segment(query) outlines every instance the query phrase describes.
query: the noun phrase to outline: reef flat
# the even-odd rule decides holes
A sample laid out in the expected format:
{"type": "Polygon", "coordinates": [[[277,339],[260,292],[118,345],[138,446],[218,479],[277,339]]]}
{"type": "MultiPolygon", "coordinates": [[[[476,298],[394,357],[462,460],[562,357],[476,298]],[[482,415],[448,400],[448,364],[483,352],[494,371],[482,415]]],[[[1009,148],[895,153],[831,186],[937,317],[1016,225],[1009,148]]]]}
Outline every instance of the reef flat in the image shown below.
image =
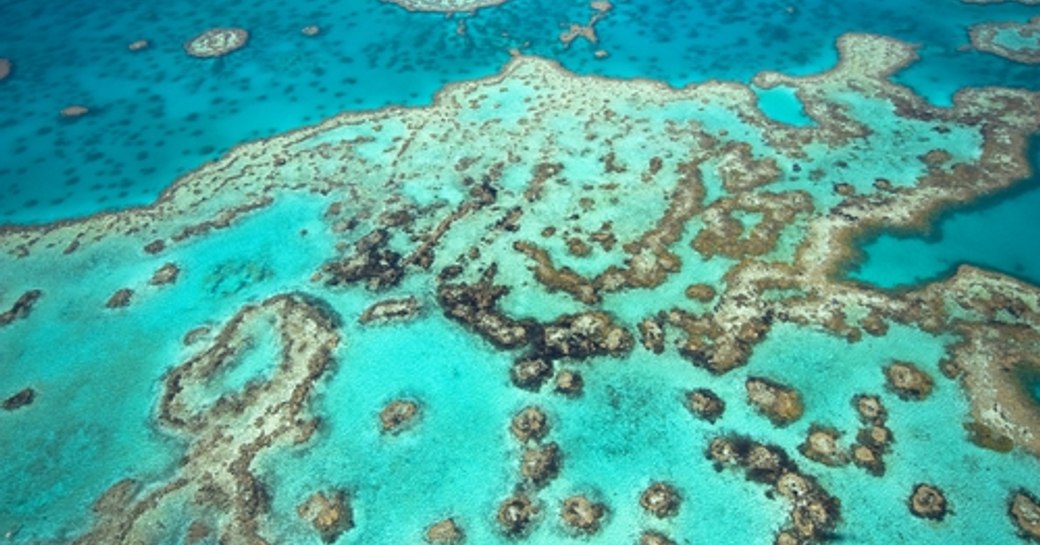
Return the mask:
{"type": "Polygon", "coordinates": [[[976,25],[970,29],[971,42],[976,49],[995,54],[1007,59],[1026,64],[1040,64],[1040,17],[1036,17],[1025,23],[992,23],[976,25]]]}
{"type": "MultiPolygon", "coordinates": [[[[913,46],[870,34],[848,34],[837,41],[840,61],[831,71],[807,76],[761,73],[755,87],[791,91],[809,123],[789,126],[765,115],[751,86],[715,81],[676,89],[657,82],[579,77],[544,59],[518,55],[494,78],[449,85],[430,106],[346,114],[287,134],[243,145],[175,182],[152,206],[0,233],[0,302],[5,310],[0,342],[12,348],[2,396],[13,399],[0,439],[41,433],[66,411],[62,389],[69,376],[96,376],[91,388],[131,390],[120,413],[151,423],[155,436],[105,451],[103,434],[83,457],[112,465],[77,477],[71,518],[39,517],[37,495],[1,520],[14,542],[148,543],[467,542],[746,543],[896,542],[943,543],[1032,535],[1040,451],[1037,403],[1018,377],[1040,368],[1040,292],[1036,287],[967,265],[943,282],[895,293],[840,280],[856,239],[874,229],[919,229],[944,208],[998,192],[1029,176],[1026,142],[1040,127],[1040,94],[994,87],[961,90],[948,109],[934,106],[890,78],[917,58],[913,46]]],[[[32,496],[32,460],[19,456],[2,471],[32,496]]]]}
{"type": "Polygon", "coordinates": [[[438,12],[450,13],[459,12],[469,12],[481,8],[497,5],[507,0],[384,0],[401,6],[411,11],[438,12]]]}

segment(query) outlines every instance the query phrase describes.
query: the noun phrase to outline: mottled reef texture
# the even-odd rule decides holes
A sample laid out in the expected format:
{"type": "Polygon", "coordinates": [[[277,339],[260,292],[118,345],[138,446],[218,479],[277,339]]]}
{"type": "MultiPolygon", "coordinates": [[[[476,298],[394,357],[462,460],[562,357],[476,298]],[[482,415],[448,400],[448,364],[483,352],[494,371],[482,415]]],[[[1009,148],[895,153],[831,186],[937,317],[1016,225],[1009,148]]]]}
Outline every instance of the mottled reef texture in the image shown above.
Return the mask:
{"type": "Polygon", "coordinates": [[[1040,64],[1040,17],[1034,17],[1026,23],[1009,22],[1005,23],[989,23],[977,25],[970,29],[971,44],[978,50],[992,53],[1013,61],[1029,64],[1040,64]]]}
{"type": "Polygon", "coordinates": [[[190,56],[202,58],[210,58],[223,56],[245,46],[249,38],[249,33],[245,29],[237,28],[213,28],[202,33],[184,44],[184,49],[190,56]]]}
{"type": "Polygon", "coordinates": [[[399,5],[410,11],[435,12],[453,13],[456,12],[470,12],[480,8],[498,5],[503,3],[508,0],[383,0],[385,1],[399,5]]]}
{"type": "MultiPolygon", "coordinates": [[[[1040,368],[1040,289],[998,274],[964,266],[946,280],[895,294],[839,279],[858,238],[878,229],[921,230],[942,209],[998,192],[1029,176],[1026,139],[1040,128],[1040,94],[996,88],[961,90],[950,108],[935,108],[889,77],[917,57],[912,46],[872,35],[845,35],[838,42],[842,62],[831,71],[802,78],[762,72],[753,82],[764,88],[791,86],[814,123],[798,128],[773,121],[756,108],[756,92],[744,85],[713,82],[677,89],[651,82],[575,77],[549,61],[518,56],[496,77],[448,86],[430,107],[348,114],[274,138],[247,144],[175,182],[153,206],[37,228],[12,228],[0,233],[0,250],[9,262],[51,260],[57,265],[107,239],[135,245],[158,285],[177,281],[178,266],[167,258],[293,194],[329,202],[321,220],[335,243],[309,271],[315,292],[366,292],[381,302],[361,314],[364,324],[409,319],[431,308],[513,358],[501,379],[533,392],[552,384],[583,403],[581,376],[570,369],[637,352],[684,359],[717,375],[742,366],[776,323],[826,330],[851,342],[885,333],[891,323],[908,324],[953,339],[942,370],[958,381],[971,403],[971,415],[951,415],[950,427],[970,423],[991,444],[1008,444],[1040,456],[1037,407],[1016,379],[1019,370],[1040,368]],[[707,259],[722,276],[694,281],[707,259]],[[632,317],[627,291],[638,299],[642,315],[632,317]],[[679,289],[654,297],[672,279],[679,289]],[[388,298],[406,288],[415,296],[388,298]]],[[[337,319],[311,298],[287,294],[243,309],[202,353],[170,371],[164,384],[159,421],[190,444],[184,463],[169,481],[155,483],[119,482],[97,504],[98,523],[80,543],[147,543],[168,502],[198,506],[198,528],[211,528],[223,543],[258,543],[270,493],[249,470],[258,450],[307,441],[315,426],[305,410],[311,387],[325,372],[339,337],[337,319]],[[196,386],[235,358],[240,326],[271,318],[283,344],[282,361],[266,380],[212,401],[196,386]]],[[[550,414],[532,404],[501,428],[515,437],[515,488],[501,491],[487,521],[517,539],[551,518],[579,533],[597,532],[621,506],[600,504],[580,491],[564,506],[541,498],[542,488],[567,471],[568,444],[551,434],[566,411],[550,414]]],[[[787,502],[791,515],[774,540],[793,544],[828,540],[841,522],[841,503],[776,445],[728,434],[704,447],[720,470],[734,466],[787,502]]],[[[869,392],[851,401],[863,427],[854,435],[819,422],[805,439],[803,455],[819,465],[854,464],[880,476],[893,441],[884,405],[869,392]]],[[[796,388],[752,373],[745,399],[779,428],[801,419],[804,400],[796,388]]],[[[910,401],[927,397],[936,379],[909,363],[888,362],[888,386],[910,401]]],[[[57,304],[40,291],[0,291],[4,327],[24,327],[34,306],[57,304]]],[[[633,500],[657,517],[688,510],[675,486],[662,485],[633,500]]],[[[708,389],[673,396],[701,420],[724,419],[725,403],[708,389]]],[[[381,424],[393,431],[420,412],[417,402],[389,405],[381,424]]],[[[1026,534],[1036,503],[1023,493],[1008,508],[1026,534]]],[[[914,500],[923,516],[939,517],[937,497],[923,488],[914,500]]],[[[640,543],[672,543],[673,537],[646,529],[640,543]]],[[[330,502],[332,491],[305,511],[313,521],[330,502]]],[[[317,532],[350,531],[344,525],[316,525],[317,532]]],[[[348,520],[345,506],[330,521],[348,520]]]]}
{"type": "MultiPolygon", "coordinates": [[[[330,355],[339,343],[338,318],[304,296],[282,294],[242,310],[230,320],[209,347],[196,356],[172,369],[165,377],[159,409],[159,421],[163,427],[187,440],[188,450],[177,472],[164,482],[141,483],[129,478],[114,484],[94,506],[97,521],[93,529],[75,543],[159,543],[171,537],[160,533],[167,508],[180,505],[193,505],[198,518],[191,527],[215,533],[221,543],[254,545],[268,543],[258,534],[260,517],[269,509],[270,493],[252,472],[251,465],[259,451],[308,441],[316,426],[306,407],[313,384],[327,371],[331,363],[330,355]],[[237,365],[248,329],[258,326],[273,327],[281,342],[281,359],[264,380],[249,383],[239,391],[227,392],[214,399],[206,399],[207,383],[228,367],[237,365]]],[[[300,508],[300,515],[313,521],[317,535],[328,542],[353,525],[343,493],[316,496],[300,508]]]]}

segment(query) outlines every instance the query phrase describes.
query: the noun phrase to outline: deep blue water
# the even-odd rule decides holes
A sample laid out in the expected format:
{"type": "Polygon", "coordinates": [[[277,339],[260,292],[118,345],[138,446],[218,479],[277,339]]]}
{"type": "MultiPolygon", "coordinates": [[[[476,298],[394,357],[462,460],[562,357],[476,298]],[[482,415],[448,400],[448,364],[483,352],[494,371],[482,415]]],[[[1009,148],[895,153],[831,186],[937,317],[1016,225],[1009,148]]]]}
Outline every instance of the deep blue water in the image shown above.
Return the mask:
{"type": "Polygon", "coordinates": [[[941,215],[929,234],[913,234],[884,232],[862,242],[863,261],[849,274],[850,278],[886,288],[909,286],[932,281],[952,274],[958,266],[965,263],[1005,273],[1035,284],[1040,284],[1040,252],[1036,251],[1036,235],[1040,231],[1040,148],[1035,138],[1032,146],[1033,178],[1020,182],[1010,190],[962,208],[952,209],[941,215]]]}
{"type": "Polygon", "coordinates": [[[923,60],[897,77],[933,101],[944,103],[963,85],[1040,86],[1035,69],[978,53],[957,50],[967,42],[966,26],[981,20],[1025,19],[1037,9],[1014,5],[967,5],[955,0],[888,0],[868,4],[823,2],[797,5],[791,12],[773,1],[620,3],[597,27],[601,43],[594,46],[581,40],[564,49],[557,36],[569,21],[585,22],[592,11],[584,1],[512,0],[498,7],[450,19],[438,14],[414,14],[376,0],[276,2],[240,4],[188,2],[139,3],[120,0],[109,2],[4,2],[0,55],[14,60],[15,71],[0,89],[0,223],[37,223],[148,203],[174,179],[245,140],[266,137],[343,111],[378,108],[390,104],[425,104],[447,82],[493,74],[508,60],[510,48],[557,59],[573,71],[611,76],[656,78],[677,86],[708,79],[747,81],[762,69],[804,74],[829,67],[837,57],[832,45],[837,36],[848,31],[875,32],[922,44],[923,60]],[[218,60],[189,59],[180,46],[202,30],[222,24],[248,28],[253,35],[247,48],[218,60]],[[82,104],[93,110],[84,118],[63,121],[57,113],[69,104],[82,104]],[[131,54],[125,46],[138,38],[152,41],[151,49],[131,54]],[[300,35],[301,26],[319,24],[324,32],[313,39],[300,35]],[[603,60],[591,54],[600,47],[610,54],[603,60]],[[455,33],[460,20],[466,21],[466,35],[455,33]],[[940,9],[943,17],[919,16],[940,9]]]}

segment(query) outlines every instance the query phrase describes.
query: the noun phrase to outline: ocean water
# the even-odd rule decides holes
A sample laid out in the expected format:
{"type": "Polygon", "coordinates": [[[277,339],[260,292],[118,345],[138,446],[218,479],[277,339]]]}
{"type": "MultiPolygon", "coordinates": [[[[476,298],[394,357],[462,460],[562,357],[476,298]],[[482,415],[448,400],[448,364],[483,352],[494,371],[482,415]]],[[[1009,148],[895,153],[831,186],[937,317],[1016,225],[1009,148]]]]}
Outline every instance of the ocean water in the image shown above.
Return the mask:
{"type": "MultiPolygon", "coordinates": [[[[1035,284],[1040,282],[1040,256],[1029,247],[1027,234],[1040,229],[1040,184],[1035,175],[1007,192],[942,214],[931,226],[929,233],[880,233],[861,246],[862,257],[849,274],[850,278],[888,288],[913,286],[949,276],[962,264],[969,264],[999,271],[1035,284]]],[[[1035,173],[1040,156],[1033,144],[1033,168],[1035,173]]]]}
{"type": "Polygon", "coordinates": [[[419,12],[376,0],[227,3],[1,2],[0,55],[13,66],[0,91],[0,544],[439,543],[426,529],[450,517],[470,544],[649,543],[648,531],[682,544],[766,545],[796,535],[794,543],[1026,543],[1030,530],[1008,514],[1015,493],[1040,494],[1040,260],[1035,249],[1040,81],[1038,68],[966,48],[973,24],[1029,20],[1040,8],[1020,3],[970,4],[952,0],[804,3],[643,1],[601,3],[518,0],[458,13],[419,12]],[[791,499],[774,482],[708,456],[713,440],[735,437],[780,448],[790,460],[780,470],[809,479],[817,493],[836,499],[812,526],[797,511],[819,496],[791,499]],[[893,442],[876,450],[885,470],[876,475],[848,461],[864,423],[853,399],[878,395],[893,442]],[[182,45],[204,30],[238,26],[250,32],[248,45],[217,59],[192,59],[182,45]],[[749,398],[748,383],[758,377],[798,395],[797,413],[771,417],[749,398]],[[547,435],[522,444],[509,429],[515,414],[534,405],[547,415],[547,435]],[[502,523],[502,502],[516,493],[531,498],[536,512],[516,536],[502,523]],[[551,442],[559,446],[557,465],[541,482],[523,474],[521,459],[551,442]],[[672,514],[657,517],[640,499],[654,482],[667,482],[682,498],[672,514]],[[562,516],[566,500],[581,495],[603,508],[586,530],[575,528],[562,516]],[[836,430],[838,463],[823,464],[803,446],[818,427],[836,430]],[[716,419],[699,418],[687,406],[687,392],[707,387],[726,404],[716,419]],[[894,362],[910,362],[927,378],[924,394],[896,384],[887,371],[894,362]],[[515,364],[536,357],[551,365],[538,387],[514,379],[515,364]],[[942,491],[943,509],[915,513],[910,497],[920,483],[942,491]],[[389,409],[403,399],[418,411],[398,429],[385,423],[389,409]],[[593,21],[596,40],[559,38],[572,25],[593,21]],[[581,375],[580,394],[557,391],[565,372],[581,375]],[[309,508],[318,497],[344,500],[316,516],[309,508]],[[906,231],[918,216],[930,218],[927,233],[906,231]],[[80,118],[60,115],[71,104],[90,110],[80,118]],[[929,167],[949,178],[928,180],[929,167]]]}

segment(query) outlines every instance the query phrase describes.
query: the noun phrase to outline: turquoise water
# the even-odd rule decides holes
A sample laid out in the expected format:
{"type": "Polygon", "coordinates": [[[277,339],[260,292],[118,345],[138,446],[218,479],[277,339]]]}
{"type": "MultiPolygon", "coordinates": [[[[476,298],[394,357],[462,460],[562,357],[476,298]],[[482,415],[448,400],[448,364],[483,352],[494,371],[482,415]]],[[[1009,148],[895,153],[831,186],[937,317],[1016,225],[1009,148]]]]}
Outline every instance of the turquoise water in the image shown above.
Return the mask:
{"type": "Polygon", "coordinates": [[[43,2],[3,3],[0,57],[13,59],[13,70],[0,86],[0,426],[0,544],[317,544],[321,520],[348,520],[325,542],[372,545],[428,542],[426,528],[451,517],[472,544],[634,544],[649,530],[682,544],[767,545],[783,532],[804,531],[800,500],[745,466],[768,462],[747,455],[728,465],[712,459],[708,447],[719,437],[745,438],[786,452],[781,468],[840,501],[798,543],[1023,543],[1006,502],[1019,488],[1040,496],[1040,384],[1034,363],[1040,351],[1040,261],[1031,235],[1039,230],[1040,179],[1021,177],[1014,146],[1031,139],[1032,172],[1037,172],[1040,92],[1036,69],[964,48],[969,27],[982,22],[1026,20],[1040,8],[1010,2],[988,5],[932,0],[827,3],[628,1],[610,5],[542,0],[512,0],[469,13],[419,13],[377,0],[221,3],[43,2]],[[905,235],[902,202],[935,197],[920,189],[928,160],[973,174],[965,193],[986,195],[938,214],[927,234],[905,235]],[[869,425],[854,406],[861,393],[880,398],[892,443],[871,452],[885,463],[877,476],[848,461],[869,425]],[[216,25],[248,28],[249,45],[217,60],[190,58],[182,43],[216,25]],[[508,535],[498,509],[514,493],[529,496],[538,510],[521,536],[508,535]],[[523,475],[522,458],[552,441],[561,453],[556,473],[540,483],[523,475]],[[576,494],[605,506],[590,534],[568,525],[560,510],[576,494]],[[907,501],[919,482],[941,489],[950,508],[934,521],[913,512],[907,501]],[[640,503],[644,490],[663,480],[682,497],[676,514],[660,518],[640,503]],[[896,361],[910,362],[930,379],[930,390],[915,401],[885,371],[896,361]],[[534,405],[547,415],[547,436],[521,443],[510,429],[515,414],[534,405]],[[836,429],[840,462],[828,466],[802,451],[817,428],[836,429]],[[714,422],[694,415],[686,395],[709,388],[726,406],[714,422]],[[551,367],[541,386],[515,384],[517,362],[540,358],[551,367]],[[418,414],[398,430],[385,430],[384,410],[400,399],[416,403],[418,414]],[[347,498],[339,513],[315,519],[303,508],[316,493],[347,498]],[[751,398],[753,378],[796,397],[795,409],[751,398]],[[560,42],[560,32],[597,14],[596,41],[560,42]],[[366,310],[407,299],[417,306],[363,324],[366,310]],[[973,444],[965,425],[986,429],[1005,453],[973,444]],[[844,279],[830,275],[855,248],[863,253],[844,279]],[[180,270],[175,282],[157,283],[152,275],[171,263],[180,270]],[[60,109],[77,103],[90,109],[82,118],[62,118],[60,109]],[[580,392],[564,392],[563,371],[580,375],[580,392]],[[867,234],[855,215],[872,215],[883,227],[867,234]],[[127,305],[109,309],[112,294],[133,290],[127,305]],[[914,289],[953,277],[943,290],[914,289]],[[141,52],[126,50],[138,38],[151,41],[141,52]],[[984,270],[952,275],[965,262],[984,270]]]}
{"type": "Polygon", "coordinates": [[[799,6],[792,14],[775,2],[743,2],[734,4],[659,2],[650,7],[620,2],[596,27],[602,43],[594,46],[581,39],[565,50],[557,37],[562,21],[586,22],[592,11],[583,3],[513,0],[500,6],[448,19],[437,13],[412,14],[383,1],[259,3],[244,7],[176,1],[153,5],[124,1],[103,3],[69,2],[43,8],[31,1],[5,5],[6,30],[0,36],[0,52],[14,61],[14,75],[0,86],[0,150],[7,159],[0,167],[0,223],[37,223],[150,203],[173,179],[245,140],[271,136],[346,110],[372,109],[391,104],[425,104],[445,82],[493,74],[509,59],[509,49],[550,57],[578,72],[625,78],[642,77],[663,80],[674,86],[712,79],[747,81],[762,69],[805,74],[827,68],[836,60],[832,46],[838,35],[849,31],[874,32],[921,44],[922,61],[898,77],[934,102],[948,103],[954,91],[968,84],[1037,87],[1033,69],[977,52],[960,51],[969,25],[984,20],[1024,19],[1031,8],[1009,4],[978,6],[944,1],[942,18],[919,18],[934,9],[931,1],[889,2],[867,6],[843,3],[799,6]],[[233,55],[215,60],[192,59],[184,54],[181,44],[208,27],[234,24],[251,30],[250,44],[233,55]],[[80,119],[62,119],[57,112],[72,103],[87,106],[92,112],[80,119]],[[152,47],[131,54],[126,45],[138,39],[149,39],[152,47]],[[313,38],[300,34],[301,27],[317,23],[324,31],[313,38]],[[467,23],[465,36],[455,33],[458,21],[467,23]],[[604,60],[592,55],[600,47],[610,52],[604,60]]]}
{"type": "MultiPolygon", "coordinates": [[[[850,278],[886,288],[905,287],[933,281],[951,275],[962,263],[1002,272],[1035,284],[1040,282],[1040,257],[1030,244],[1030,234],[1040,231],[1040,178],[1035,177],[1022,182],[1006,194],[999,194],[964,208],[954,208],[942,214],[935,222],[927,236],[882,233],[861,245],[862,259],[849,274],[850,278]]],[[[1033,168],[1036,173],[1040,158],[1034,141],[1033,168]]]]}

